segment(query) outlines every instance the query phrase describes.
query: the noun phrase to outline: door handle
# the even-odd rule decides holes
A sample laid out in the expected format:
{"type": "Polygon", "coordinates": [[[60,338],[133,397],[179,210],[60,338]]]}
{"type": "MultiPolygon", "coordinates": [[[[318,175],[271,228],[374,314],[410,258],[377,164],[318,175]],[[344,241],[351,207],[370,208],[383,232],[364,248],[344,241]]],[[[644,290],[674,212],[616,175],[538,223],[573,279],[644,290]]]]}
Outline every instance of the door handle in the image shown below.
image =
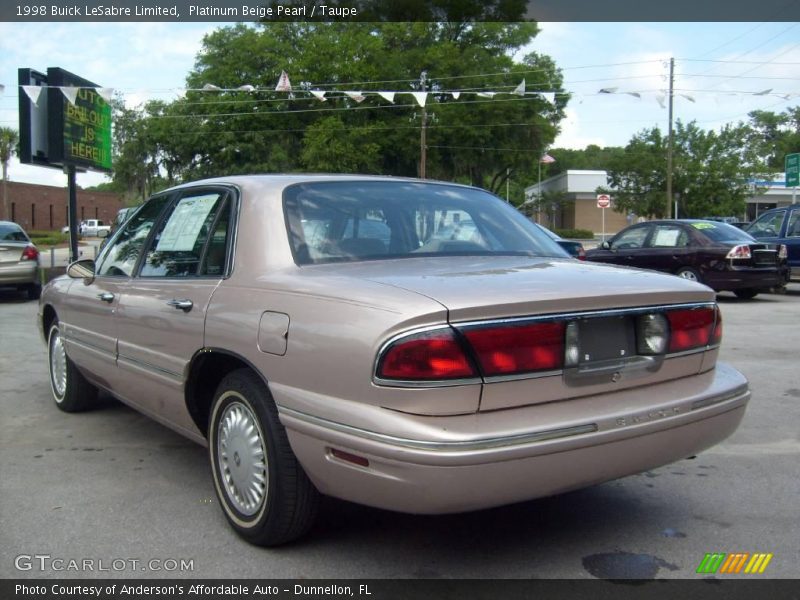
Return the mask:
{"type": "Polygon", "coordinates": [[[113,302],[113,301],[115,297],[113,293],[107,292],[103,292],[105,293],[98,294],[96,297],[102,301],[109,303],[113,302]]]}
{"type": "Polygon", "coordinates": [[[188,312],[192,309],[193,305],[192,301],[188,299],[176,300],[178,299],[174,299],[167,302],[167,305],[183,311],[188,312]]]}

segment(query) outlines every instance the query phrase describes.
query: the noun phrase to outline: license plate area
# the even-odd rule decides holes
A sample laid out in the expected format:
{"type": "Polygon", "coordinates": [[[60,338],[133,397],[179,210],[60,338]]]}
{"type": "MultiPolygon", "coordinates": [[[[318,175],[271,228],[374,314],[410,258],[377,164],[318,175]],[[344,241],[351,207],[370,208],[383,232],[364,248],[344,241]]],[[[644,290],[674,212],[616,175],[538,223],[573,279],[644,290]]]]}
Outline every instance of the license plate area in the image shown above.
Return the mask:
{"type": "Polygon", "coordinates": [[[634,316],[613,316],[582,319],[578,321],[578,330],[579,366],[589,366],[596,363],[627,359],[636,355],[636,337],[634,316]]]}

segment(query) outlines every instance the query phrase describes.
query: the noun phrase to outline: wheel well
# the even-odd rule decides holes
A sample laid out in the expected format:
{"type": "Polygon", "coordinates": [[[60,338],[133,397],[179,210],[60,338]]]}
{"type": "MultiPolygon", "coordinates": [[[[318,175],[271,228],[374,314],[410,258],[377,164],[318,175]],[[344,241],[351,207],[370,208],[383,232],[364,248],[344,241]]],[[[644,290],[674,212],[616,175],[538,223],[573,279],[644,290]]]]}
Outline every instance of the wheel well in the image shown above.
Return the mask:
{"type": "Polygon", "coordinates": [[[207,435],[208,423],[213,398],[219,384],[228,373],[239,369],[246,368],[251,370],[261,377],[257,370],[248,362],[241,358],[223,351],[215,350],[207,350],[200,353],[193,359],[187,380],[185,395],[186,406],[194,422],[203,435],[207,435]]]}
{"type": "Polygon", "coordinates": [[[45,305],[42,315],[43,335],[46,341],[51,325],[57,320],[57,316],[55,311],[51,305],[45,305]]]}

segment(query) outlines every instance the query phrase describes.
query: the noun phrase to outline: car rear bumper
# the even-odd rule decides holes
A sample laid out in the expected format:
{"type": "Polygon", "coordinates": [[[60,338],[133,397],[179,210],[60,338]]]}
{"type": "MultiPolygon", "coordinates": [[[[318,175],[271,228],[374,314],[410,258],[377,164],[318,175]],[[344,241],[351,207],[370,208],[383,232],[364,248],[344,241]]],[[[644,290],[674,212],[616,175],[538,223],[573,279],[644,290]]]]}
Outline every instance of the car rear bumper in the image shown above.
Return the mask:
{"type": "Polygon", "coordinates": [[[747,269],[742,268],[722,271],[709,271],[704,274],[703,282],[716,291],[754,288],[759,289],[765,289],[783,285],[787,279],[785,273],[776,269],[747,269]]]}
{"type": "Polygon", "coordinates": [[[0,265],[0,285],[18,285],[36,283],[38,280],[38,264],[34,261],[26,261],[26,262],[6,264],[7,265],[0,265]]]}
{"type": "Polygon", "coordinates": [[[727,438],[739,425],[750,397],[746,379],[732,368],[720,363],[715,370],[700,375],[656,385],[578,399],[479,414],[444,417],[423,417],[364,406],[362,424],[348,424],[319,416],[291,390],[277,386],[272,388],[294,452],[316,486],[323,493],[359,503],[403,512],[436,514],[480,509],[551,495],[637,473],[691,456],[727,438]],[[583,418],[564,420],[559,404],[578,405],[583,418]],[[361,466],[342,458],[344,452],[368,460],[368,466],[361,466]]]}

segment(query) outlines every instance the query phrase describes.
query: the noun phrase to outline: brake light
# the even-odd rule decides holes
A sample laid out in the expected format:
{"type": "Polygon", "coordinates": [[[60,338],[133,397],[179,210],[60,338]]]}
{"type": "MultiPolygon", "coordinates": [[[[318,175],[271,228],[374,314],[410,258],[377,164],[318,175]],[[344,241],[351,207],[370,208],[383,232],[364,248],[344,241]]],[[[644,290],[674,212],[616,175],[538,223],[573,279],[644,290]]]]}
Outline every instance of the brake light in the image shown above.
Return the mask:
{"type": "Polygon", "coordinates": [[[715,306],[714,315],[715,313],[715,323],[714,330],[712,334],[712,338],[711,343],[716,345],[721,343],[722,335],[723,331],[722,326],[722,317],[721,312],[718,306],[715,306]]]}
{"type": "Polygon", "coordinates": [[[751,254],[751,248],[747,245],[737,245],[730,250],[726,256],[727,259],[750,259],[752,255],[751,254]]]}
{"type": "Polygon", "coordinates": [[[578,251],[577,258],[579,260],[586,260],[586,254],[585,250],[582,245],[578,247],[578,251]]]}
{"type": "Polygon", "coordinates": [[[506,375],[527,372],[553,370],[562,368],[564,359],[564,337],[566,325],[564,321],[539,323],[517,326],[509,325],[468,329],[463,332],[473,349],[480,365],[482,372],[485,376],[506,375]]]}
{"type": "Polygon", "coordinates": [[[788,258],[788,253],[787,246],[783,244],[781,244],[779,248],[778,257],[781,261],[788,258]]]}
{"type": "Polygon", "coordinates": [[[26,246],[22,253],[21,260],[34,260],[34,261],[38,259],[39,253],[35,246],[29,245],[31,246],[26,246]]]}
{"type": "MultiPolygon", "coordinates": [[[[666,315],[670,325],[669,353],[680,352],[708,345],[712,338],[712,330],[715,326],[715,308],[703,308],[668,311],[666,315]]],[[[721,337],[721,328],[719,333],[721,337]]]]}
{"type": "Polygon", "coordinates": [[[377,373],[378,378],[391,380],[422,381],[459,379],[477,377],[475,370],[452,330],[439,330],[410,335],[393,342],[384,353],[379,362],[377,373]]]}

